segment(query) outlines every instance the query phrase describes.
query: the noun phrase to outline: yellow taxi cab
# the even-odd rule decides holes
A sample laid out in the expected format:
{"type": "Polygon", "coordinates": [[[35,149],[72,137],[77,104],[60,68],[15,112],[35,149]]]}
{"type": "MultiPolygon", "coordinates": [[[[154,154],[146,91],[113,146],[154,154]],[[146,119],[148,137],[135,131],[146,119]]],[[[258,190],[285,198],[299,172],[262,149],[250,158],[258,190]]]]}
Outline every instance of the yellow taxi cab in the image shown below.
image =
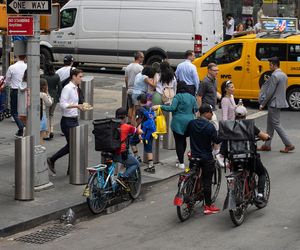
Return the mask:
{"type": "Polygon", "coordinates": [[[300,35],[289,33],[263,33],[259,34],[251,34],[231,39],[223,42],[217,45],[192,63],[196,65],[199,77],[202,81],[207,74],[207,65],[212,62],[216,63],[219,69],[218,82],[218,90],[220,91],[222,82],[229,79],[234,83],[235,89],[234,98],[249,99],[254,100],[258,98],[260,87],[266,79],[265,75],[270,75],[268,58],[276,56],[280,59],[280,68],[288,75],[287,102],[292,110],[300,110],[300,35]]]}

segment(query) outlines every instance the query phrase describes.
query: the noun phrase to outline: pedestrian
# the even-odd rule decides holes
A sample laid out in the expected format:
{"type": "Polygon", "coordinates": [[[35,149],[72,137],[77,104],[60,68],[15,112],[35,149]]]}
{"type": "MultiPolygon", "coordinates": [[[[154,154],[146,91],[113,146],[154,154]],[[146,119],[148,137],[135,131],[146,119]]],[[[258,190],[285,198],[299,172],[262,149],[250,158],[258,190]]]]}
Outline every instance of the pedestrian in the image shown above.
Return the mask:
{"type": "Polygon", "coordinates": [[[127,103],[128,117],[132,125],[133,124],[135,123],[135,118],[134,114],[135,114],[134,106],[132,98],[133,89],[135,78],[137,74],[142,72],[143,68],[142,64],[144,59],[144,55],[142,51],[137,51],[134,55],[134,62],[131,63],[126,67],[125,72],[125,81],[127,92],[127,103]]]}
{"type": "Polygon", "coordinates": [[[231,39],[234,33],[235,22],[233,17],[232,14],[228,13],[226,16],[225,21],[225,37],[224,39],[225,41],[231,39]]]}
{"type": "MultiPolygon", "coordinates": [[[[132,99],[134,107],[134,110],[138,110],[136,109],[139,108],[139,102],[137,98],[142,94],[147,94],[148,92],[148,86],[156,87],[155,83],[154,82],[155,71],[152,67],[147,65],[143,68],[142,72],[138,73],[136,76],[133,87],[132,94],[132,99]]],[[[135,126],[135,122],[134,120],[134,124],[135,126]]],[[[134,116],[136,115],[134,114],[133,114],[134,116]]]]}
{"type": "Polygon", "coordinates": [[[222,119],[223,121],[230,120],[235,120],[235,110],[237,106],[234,99],[234,84],[229,80],[222,82],[221,91],[222,99],[221,99],[222,119]]]}
{"type": "Polygon", "coordinates": [[[19,88],[18,91],[18,114],[19,118],[25,126],[27,121],[28,111],[28,105],[29,107],[28,98],[29,94],[27,80],[27,68],[24,72],[23,78],[19,88]]]}
{"type": "Polygon", "coordinates": [[[269,62],[270,69],[272,73],[269,79],[270,83],[268,88],[266,92],[266,95],[259,108],[261,111],[264,107],[268,106],[267,129],[267,134],[270,134],[271,139],[265,142],[258,150],[263,151],[271,151],[271,144],[272,138],[274,134],[274,130],[277,132],[285,146],[285,148],[279,151],[282,153],[287,153],[296,149],[288,137],[286,132],[282,126],[280,122],[280,112],[282,108],[287,108],[288,104],[286,100],[287,76],[280,68],[280,63],[279,58],[273,57],[268,60],[269,62]]]}
{"type": "Polygon", "coordinates": [[[239,23],[236,28],[236,32],[239,33],[237,32],[242,32],[246,29],[244,29],[244,25],[241,23],[239,23]]]}
{"type": "Polygon", "coordinates": [[[59,75],[62,86],[63,87],[70,82],[68,78],[70,78],[70,71],[71,71],[74,60],[73,56],[71,55],[65,55],[63,63],[64,63],[64,66],[57,70],[55,73],[59,75]],[[65,82],[66,81],[68,82],[65,82]]]}
{"type": "MultiPolygon", "coordinates": [[[[78,86],[80,85],[83,75],[83,71],[79,69],[73,69],[71,72],[71,81],[63,88],[60,99],[60,107],[62,110],[62,116],[60,124],[63,133],[66,138],[67,144],[52,156],[46,159],[50,170],[55,174],[56,174],[55,168],[55,164],[56,160],[57,160],[65,155],[69,154],[69,139],[70,129],[79,125],[78,120],[78,109],[83,110],[82,104],[78,104],[79,100],[78,90],[78,86]]],[[[70,166],[69,164],[68,168],[67,175],[69,174],[70,166]]]]}
{"type": "Polygon", "coordinates": [[[48,86],[47,80],[43,78],[40,78],[40,120],[40,144],[42,145],[46,136],[48,130],[47,126],[46,107],[50,108],[49,107],[53,104],[53,98],[49,95],[48,86]]]}
{"type": "Polygon", "coordinates": [[[189,89],[187,87],[185,83],[180,82],[177,86],[177,93],[174,98],[171,105],[159,105],[153,106],[153,110],[157,110],[160,106],[163,111],[172,112],[172,116],[171,127],[175,140],[175,144],[176,152],[178,159],[179,163],[178,165],[180,169],[185,169],[184,160],[184,154],[187,146],[186,137],[187,139],[186,133],[186,129],[189,122],[195,118],[195,114],[198,109],[197,103],[195,97],[189,93],[189,89]]]}
{"type": "Polygon", "coordinates": [[[17,62],[10,66],[9,67],[6,74],[5,82],[9,87],[10,85],[10,102],[11,114],[18,127],[18,132],[14,135],[19,136],[23,136],[23,132],[24,126],[23,122],[19,119],[18,112],[18,91],[21,86],[21,85],[25,70],[27,69],[27,65],[25,62],[26,56],[24,55],[19,55],[17,61],[17,62]]]}
{"type": "Polygon", "coordinates": [[[249,17],[246,19],[245,26],[245,30],[248,31],[253,31],[254,30],[253,19],[249,17]]]}
{"type": "Polygon", "coordinates": [[[219,69],[216,63],[209,63],[207,67],[208,73],[199,86],[199,89],[197,93],[197,99],[198,105],[200,108],[203,104],[207,104],[212,106],[214,111],[213,112],[213,116],[211,121],[214,125],[217,130],[218,130],[218,121],[216,113],[218,96],[222,96],[217,92],[217,76],[219,72],[219,69]]]}
{"type": "Polygon", "coordinates": [[[138,98],[139,103],[140,107],[136,112],[136,121],[138,125],[138,129],[141,129],[143,132],[141,136],[136,135],[130,138],[130,144],[135,157],[139,162],[138,152],[137,145],[141,140],[143,142],[144,152],[145,154],[146,152],[148,162],[148,166],[144,171],[154,174],[155,172],[155,167],[153,164],[153,155],[152,150],[153,138],[153,134],[156,130],[155,121],[154,122],[155,114],[151,107],[147,106],[147,95],[145,94],[141,94],[138,98]]]}
{"type": "Polygon", "coordinates": [[[51,140],[54,136],[53,129],[54,131],[54,123],[53,121],[54,113],[56,106],[59,101],[59,95],[61,91],[61,84],[59,75],[55,73],[54,67],[52,62],[46,62],[44,68],[44,74],[40,76],[45,79],[47,79],[46,80],[48,84],[49,95],[53,98],[53,104],[49,107],[46,108],[46,112],[48,115],[48,130],[45,137],[44,136],[44,140],[51,140]]]}
{"type": "Polygon", "coordinates": [[[176,92],[177,83],[174,71],[167,60],[164,60],[160,65],[160,70],[159,79],[157,84],[155,93],[153,94],[152,103],[154,105],[171,104],[176,92]]]}
{"type": "Polygon", "coordinates": [[[178,65],[176,70],[175,73],[177,80],[177,82],[183,82],[186,84],[190,94],[194,96],[199,86],[199,78],[197,72],[196,66],[191,63],[195,60],[195,54],[192,50],[188,50],[185,52],[185,56],[186,60],[178,65]]]}

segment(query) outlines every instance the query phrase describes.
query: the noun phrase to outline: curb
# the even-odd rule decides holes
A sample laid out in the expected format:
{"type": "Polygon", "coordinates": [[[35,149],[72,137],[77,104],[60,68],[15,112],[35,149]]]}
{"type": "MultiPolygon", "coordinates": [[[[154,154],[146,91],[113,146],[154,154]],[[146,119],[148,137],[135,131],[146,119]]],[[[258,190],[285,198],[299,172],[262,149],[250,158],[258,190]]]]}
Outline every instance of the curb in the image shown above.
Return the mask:
{"type": "MultiPolygon", "coordinates": [[[[97,216],[98,215],[93,215],[90,210],[89,210],[86,202],[84,202],[73,206],[58,210],[54,212],[47,214],[41,216],[30,220],[26,221],[13,225],[0,229],[0,237],[2,238],[10,236],[20,232],[28,230],[41,225],[41,224],[54,220],[58,220],[60,219],[62,214],[64,214],[70,207],[75,212],[76,216],[76,220],[89,215],[97,216]]],[[[180,174],[174,174],[164,179],[160,179],[152,181],[146,183],[142,183],[142,188],[146,188],[150,186],[172,178],[180,174]]]]}

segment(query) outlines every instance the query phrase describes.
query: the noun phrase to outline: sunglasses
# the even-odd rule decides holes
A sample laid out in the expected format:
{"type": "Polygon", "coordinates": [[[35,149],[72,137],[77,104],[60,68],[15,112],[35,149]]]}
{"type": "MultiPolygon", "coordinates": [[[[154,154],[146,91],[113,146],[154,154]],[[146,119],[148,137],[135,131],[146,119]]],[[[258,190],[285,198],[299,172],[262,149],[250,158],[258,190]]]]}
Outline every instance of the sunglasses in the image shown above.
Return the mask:
{"type": "Polygon", "coordinates": [[[230,80],[226,81],[225,86],[227,87],[231,84],[233,83],[231,82],[233,81],[230,80]]]}

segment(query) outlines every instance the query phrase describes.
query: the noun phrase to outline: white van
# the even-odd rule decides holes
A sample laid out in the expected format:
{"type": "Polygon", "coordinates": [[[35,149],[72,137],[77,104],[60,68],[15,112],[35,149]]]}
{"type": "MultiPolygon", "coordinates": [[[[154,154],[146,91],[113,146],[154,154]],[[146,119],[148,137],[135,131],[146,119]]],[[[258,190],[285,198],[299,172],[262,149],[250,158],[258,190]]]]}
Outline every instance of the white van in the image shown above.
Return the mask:
{"type": "Polygon", "coordinates": [[[194,50],[198,57],[223,40],[222,14],[219,0],[70,0],[61,10],[61,17],[60,30],[52,31],[47,40],[41,40],[41,53],[43,58],[62,62],[65,54],[72,54],[76,62],[86,63],[127,64],[131,62],[135,51],[143,51],[145,55],[145,63],[150,64],[156,61],[160,61],[168,57],[173,67],[183,60],[185,50],[194,50]]]}

